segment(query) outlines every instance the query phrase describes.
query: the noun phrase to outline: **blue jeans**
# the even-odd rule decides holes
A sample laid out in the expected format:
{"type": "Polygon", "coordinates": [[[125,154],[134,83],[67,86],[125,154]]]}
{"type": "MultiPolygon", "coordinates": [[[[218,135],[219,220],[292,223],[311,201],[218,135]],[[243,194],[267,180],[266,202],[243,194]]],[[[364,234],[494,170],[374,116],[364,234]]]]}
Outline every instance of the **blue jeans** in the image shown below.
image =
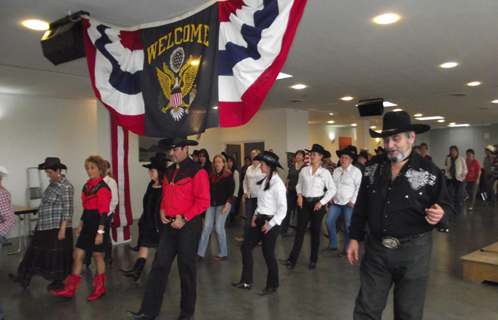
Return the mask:
{"type": "Polygon", "coordinates": [[[207,209],[201,238],[198,250],[198,255],[204,257],[207,246],[215,220],[216,220],[216,230],[219,246],[217,257],[223,257],[227,256],[227,249],[225,227],[225,222],[229,214],[231,205],[228,208],[227,212],[223,215],[222,212],[224,205],[219,206],[212,206],[207,209]]]}
{"type": "Polygon", "coordinates": [[[328,230],[329,238],[329,248],[337,248],[338,244],[337,245],[337,240],[336,221],[342,213],[344,214],[345,230],[345,237],[344,250],[346,250],[348,246],[349,242],[349,227],[351,223],[351,218],[353,213],[353,209],[348,204],[344,205],[337,205],[335,204],[330,206],[326,219],[326,225],[328,230]]]}

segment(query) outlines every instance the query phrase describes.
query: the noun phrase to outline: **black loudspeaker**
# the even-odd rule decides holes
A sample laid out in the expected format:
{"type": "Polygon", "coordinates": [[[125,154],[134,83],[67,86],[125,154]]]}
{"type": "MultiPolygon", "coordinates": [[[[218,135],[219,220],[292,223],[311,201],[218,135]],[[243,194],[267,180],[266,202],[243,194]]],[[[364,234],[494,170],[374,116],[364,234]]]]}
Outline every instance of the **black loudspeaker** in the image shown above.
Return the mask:
{"type": "Polygon", "coordinates": [[[384,111],[383,102],[383,98],[379,98],[377,99],[363,100],[359,101],[358,105],[358,109],[361,117],[375,116],[382,115],[384,111]]]}
{"type": "Polygon", "coordinates": [[[79,12],[76,14],[62,19],[50,24],[50,28],[41,39],[41,43],[43,55],[55,65],[56,65],[78,59],[86,56],[85,52],[82,21],[80,16],[83,12],[79,12]]]}

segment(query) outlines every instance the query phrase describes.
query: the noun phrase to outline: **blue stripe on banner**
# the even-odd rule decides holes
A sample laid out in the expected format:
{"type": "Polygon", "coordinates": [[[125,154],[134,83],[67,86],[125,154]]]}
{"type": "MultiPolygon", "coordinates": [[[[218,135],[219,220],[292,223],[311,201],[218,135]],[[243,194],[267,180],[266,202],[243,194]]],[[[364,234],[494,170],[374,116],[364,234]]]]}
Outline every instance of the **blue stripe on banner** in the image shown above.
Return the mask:
{"type": "Polygon", "coordinates": [[[98,25],[96,29],[101,34],[101,38],[97,39],[95,42],[95,46],[104,57],[111,63],[112,67],[112,71],[109,78],[109,82],[114,88],[120,92],[127,94],[137,94],[142,92],[142,72],[141,70],[134,73],[133,74],[129,72],[121,70],[120,66],[118,62],[108,51],[105,47],[106,43],[107,44],[113,43],[112,42],[104,31],[110,27],[102,25],[98,25]]]}
{"type": "Polygon", "coordinates": [[[247,48],[228,42],[225,46],[227,50],[219,50],[219,61],[218,74],[224,76],[233,75],[233,67],[239,62],[247,58],[251,58],[257,61],[261,56],[257,47],[261,39],[261,35],[263,30],[270,27],[275,20],[279,13],[278,2],[277,0],[264,0],[264,9],[254,12],[254,27],[244,24],[241,29],[241,33],[247,44],[247,48]]]}

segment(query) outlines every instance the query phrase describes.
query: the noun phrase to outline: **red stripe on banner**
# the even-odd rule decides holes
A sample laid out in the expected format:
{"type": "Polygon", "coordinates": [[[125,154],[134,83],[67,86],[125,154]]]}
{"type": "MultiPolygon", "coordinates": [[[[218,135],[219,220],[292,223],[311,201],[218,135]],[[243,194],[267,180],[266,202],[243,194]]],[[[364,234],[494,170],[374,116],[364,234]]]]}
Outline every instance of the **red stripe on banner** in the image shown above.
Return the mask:
{"type": "MultiPolygon", "coordinates": [[[[90,23],[88,19],[82,19],[83,23],[84,31],[84,39],[87,62],[88,67],[92,85],[94,92],[96,96],[108,110],[116,120],[117,124],[123,127],[128,129],[134,133],[138,135],[144,135],[144,114],[131,116],[118,113],[115,109],[102,102],[101,96],[99,91],[95,85],[95,66],[97,50],[91,41],[86,30],[90,27],[90,23]]],[[[129,46],[131,42],[122,41],[123,45],[129,46]]],[[[140,47],[141,49],[141,42],[140,47]]]]}
{"type": "Polygon", "coordinates": [[[289,16],[288,25],[282,41],[282,47],[280,52],[270,67],[265,70],[261,75],[245,92],[242,96],[242,102],[219,102],[219,113],[220,127],[234,127],[246,124],[256,113],[260,108],[268,92],[274,83],[286,60],[298,25],[300,21],[307,1],[305,0],[295,0],[289,16]]]}
{"type": "Polygon", "coordinates": [[[141,38],[135,36],[136,32],[137,31],[125,31],[121,30],[120,33],[121,45],[122,43],[123,47],[133,51],[134,50],[141,50],[143,49],[142,45],[141,38]]]}
{"type": "Polygon", "coordinates": [[[116,207],[112,227],[112,237],[115,242],[117,242],[119,237],[119,233],[123,232],[123,236],[125,241],[130,239],[129,225],[133,224],[133,218],[131,208],[129,181],[128,163],[129,141],[128,137],[129,135],[128,130],[118,127],[115,117],[111,116],[111,143],[112,163],[116,180],[118,184],[118,191],[125,197],[120,197],[118,206],[116,207]],[[119,153],[120,143],[122,141],[123,155],[122,161],[119,161],[120,154],[119,153]],[[123,140],[120,141],[118,130],[123,130],[123,140]],[[120,177],[122,171],[124,174],[124,183],[120,183],[122,177],[120,177]],[[126,220],[122,221],[122,208],[124,211],[126,220]],[[122,168],[119,167],[122,162],[122,168]]]}
{"type": "Polygon", "coordinates": [[[223,22],[229,22],[230,20],[230,16],[231,14],[236,12],[236,10],[241,9],[241,8],[244,4],[243,0],[232,0],[230,1],[219,2],[218,4],[219,8],[219,17],[220,23],[223,22]]]}

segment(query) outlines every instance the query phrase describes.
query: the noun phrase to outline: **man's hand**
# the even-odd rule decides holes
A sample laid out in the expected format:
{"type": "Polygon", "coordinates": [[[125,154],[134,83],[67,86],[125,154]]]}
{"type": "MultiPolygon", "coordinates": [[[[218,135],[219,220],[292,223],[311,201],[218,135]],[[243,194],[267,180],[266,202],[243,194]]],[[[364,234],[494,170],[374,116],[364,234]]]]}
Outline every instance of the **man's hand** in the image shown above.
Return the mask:
{"type": "Polygon", "coordinates": [[[426,217],[425,218],[428,223],[432,225],[434,225],[438,223],[442,218],[444,214],[444,210],[436,203],[435,202],[429,209],[425,209],[426,213],[426,217]]]}
{"type": "Polygon", "coordinates": [[[349,207],[354,208],[354,203],[350,201],[348,204],[349,207]]]}
{"type": "Polygon", "coordinates": [[[248,198],[248,194],[246,193],[243,194],[244,199],[247,199],[248,198]]]}
{"type": "Polygon", "coordinates": [[[171,222],[166,218],[166,216],[164,210],[161,209],[160,212],[160,217],[163,224],[167,224],[171,222]]]}
{"type": "Polygon", "coordinates": [[[321,202],[317,202],[314,208],[314,211],[317,211],[321,209],[322,207],[322,206],[321,202]]]}
{"type": "Polygon", "coordinates": [[[182,221],[182,217],[181,215],[177,215],[175,219],[176,220],[172,222],[171,227],[175,228],[176,229],[180,229],[186,224],[182,221]]]}
{"type": "Polygon", "coordinates": [[[348,246],[347,250],[347,254],[348,260],[352,266],[354,263],[358,262],[359,258],[359,244],[357,240],[355,240],[351,239],[348,246]]]}

